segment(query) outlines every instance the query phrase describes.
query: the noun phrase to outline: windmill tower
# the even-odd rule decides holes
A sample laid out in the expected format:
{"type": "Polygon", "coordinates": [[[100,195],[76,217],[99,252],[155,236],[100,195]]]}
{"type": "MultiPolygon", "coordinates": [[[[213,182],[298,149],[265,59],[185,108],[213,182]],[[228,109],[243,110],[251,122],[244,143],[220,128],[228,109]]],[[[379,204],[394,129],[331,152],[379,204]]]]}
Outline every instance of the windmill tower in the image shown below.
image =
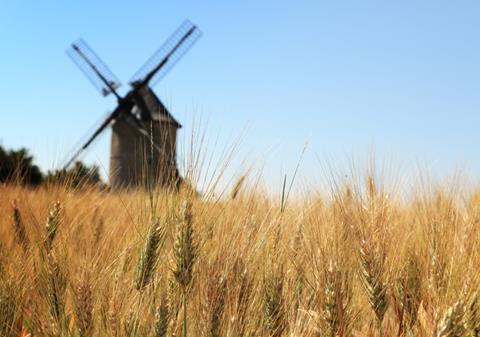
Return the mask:
{"type": "Polygon", "coordinates": [[[129,82],[131,89],[122,97],[116,90],[121,86],[120,82],[105,64],[83,40],[74,43],[68,51],[69,56],[79,67],[98,90],[105,96],[112,94],[117,98],[117,106],[107,117],[82,146],[75,152],[64,167],[65,170],[77,159],[108,126],[112,127],[109,179],[112,188],[118,188],[141,185],[150,182],[159,183],[165,186],[178,181],[179,177],[176,161],[176,144],[177,130],[181,125],[170,113],[151,88],[164,76],[197,40],[202,35],[198,28],[187,19],[172,35],[134,75],[129,82]]]}
{"type": "MultiPolygon", "coordinates": [[[[120,115],[112,124],[112,132],[109,175],[111,187],[135,186],[148,181],[141,180],[146,178],[150,181],[165,184],[179,177],[176,165],[176,143],[177,129],[183,127],[173,117],[150,88],[144,87],[139,92],[148,110],[152,113],[145,118],[140,118],[144,124],[147,134],[138,132],[137,128],[133,128],[126,117],[120,115]]],[[[134,114],[140,114],[141,109],[134,107],[134,114]]]]}

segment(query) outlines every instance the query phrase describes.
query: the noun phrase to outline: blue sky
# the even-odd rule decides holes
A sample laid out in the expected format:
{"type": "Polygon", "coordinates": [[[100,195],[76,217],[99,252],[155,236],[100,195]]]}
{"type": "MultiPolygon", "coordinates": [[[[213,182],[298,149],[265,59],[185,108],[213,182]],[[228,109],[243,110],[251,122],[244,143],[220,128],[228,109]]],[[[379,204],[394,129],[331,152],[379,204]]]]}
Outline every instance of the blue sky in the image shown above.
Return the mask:
{"type": "MultiPolygon", "coordinates": [[[[30,147],[43,169],[54,167],[80,138],[108,111],[115,107],[115,99],[101,97],[64,53],[72,41],[83,37],[124,83],[186,17],[197,24],[203,32],[202,38],[154,89],[184,126],[179,138],[188,140],[194,120],[208,120],[206,135],[221,146],[232,142],[246,130],[233,170],[246,168],[241,159],[248,158],[250,164],[260,157],[265,165],[265,176],[277,183],[283,174],[293,172],[304,145],[309,142],[300,170],[303,177],[320,175],[325,163],[344,162],[353,155],[359,158],[375,151],[376,157],[391,159],[407,170],[414,170],[417,162],[443,175],[459,167],[474,175],[480,171],[480,39],[480,1],[445,1],[278,1],[62,1],[11,1],[0,4],[0,115],[0,140],[5,147],[30,147]]],[[[83,159],[108,167],[109,136],[107,132],[83,159]]]]}

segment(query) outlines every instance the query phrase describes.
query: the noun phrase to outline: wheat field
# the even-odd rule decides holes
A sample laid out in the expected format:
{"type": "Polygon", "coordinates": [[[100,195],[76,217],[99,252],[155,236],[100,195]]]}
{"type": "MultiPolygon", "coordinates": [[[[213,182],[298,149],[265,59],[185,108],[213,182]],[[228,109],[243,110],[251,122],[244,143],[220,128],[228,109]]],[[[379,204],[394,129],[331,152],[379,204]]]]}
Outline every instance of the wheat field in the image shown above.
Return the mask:
{"type": "Polygon", "coordinates": [[[445,186],[424,190],[407,199],[383,188],[369,175],[359,184],[337,184],[330,195],[281,203],[253,189],[239,187],[228,198],[201,197],[186,189],[178,192],[132,190],[114,193],[91,188],[71,190],[64,186],[50,186],[34,189],[8,184],[0,187],[0,336],[200,336],[211,337],[273,336],[480,336],[479,253],[480,195],[445,186]]]}

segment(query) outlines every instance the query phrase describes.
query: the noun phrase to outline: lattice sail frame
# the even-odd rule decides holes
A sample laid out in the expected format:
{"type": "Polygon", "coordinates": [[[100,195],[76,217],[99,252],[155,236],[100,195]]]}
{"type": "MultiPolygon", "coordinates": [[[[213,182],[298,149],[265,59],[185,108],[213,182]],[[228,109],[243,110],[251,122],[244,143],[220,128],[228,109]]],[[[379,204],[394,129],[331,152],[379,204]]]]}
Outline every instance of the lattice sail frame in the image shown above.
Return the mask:
{"type": "Polygon", "coordinates": [[[145,63],[132,77],[129,82],[132,84],[148,80],[148,85],[153,86],[169,72],[169,71],[202,35],[201,31],[192,23],[187,19],[170,37],[145,63]],[[151,77],[147,79],[150,75],[151,77]]]}
{"type": "Polygon", "coordinates": [[[97,55],[83,39],[80,39],[72,44],[70,48],[67,50],[67,54],[100,93],[104,96],[111,94],[112,90],[105,84],[101,78],[95,71],[96,70],[105,78],[114,90],[118,89],[122,85],[119,80],[102,60],[97,55]]]}

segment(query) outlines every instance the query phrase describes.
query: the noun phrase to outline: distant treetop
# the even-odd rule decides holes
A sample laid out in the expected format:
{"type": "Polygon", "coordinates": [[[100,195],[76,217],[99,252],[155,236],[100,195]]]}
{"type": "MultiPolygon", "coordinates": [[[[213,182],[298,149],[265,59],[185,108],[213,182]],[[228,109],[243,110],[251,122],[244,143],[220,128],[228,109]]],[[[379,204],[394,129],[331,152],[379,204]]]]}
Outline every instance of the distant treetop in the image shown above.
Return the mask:
{"type": "Polygon", "coordinates": [[[99,167],[95,165],[88,166],[78,160],[72,167],[67,170],[59,170],[49,171],[45,175],[41,170],[34,162],[34,158],[25,147],[18,150],[8,150],[0,145],[0,183],[15,183],[32,186],[38,186],[43,183],[56,184],[65,184],[71,187],[76,188],[84,186],[104,186],[99,171],[99,167]]]}

